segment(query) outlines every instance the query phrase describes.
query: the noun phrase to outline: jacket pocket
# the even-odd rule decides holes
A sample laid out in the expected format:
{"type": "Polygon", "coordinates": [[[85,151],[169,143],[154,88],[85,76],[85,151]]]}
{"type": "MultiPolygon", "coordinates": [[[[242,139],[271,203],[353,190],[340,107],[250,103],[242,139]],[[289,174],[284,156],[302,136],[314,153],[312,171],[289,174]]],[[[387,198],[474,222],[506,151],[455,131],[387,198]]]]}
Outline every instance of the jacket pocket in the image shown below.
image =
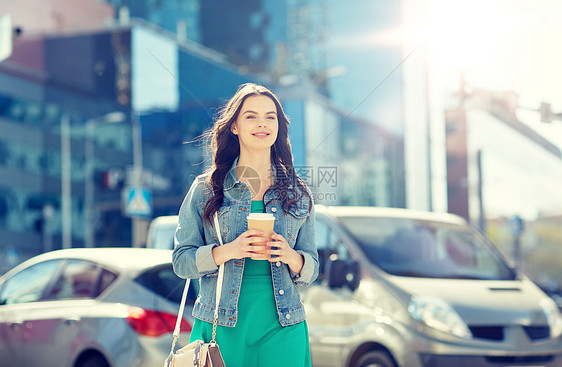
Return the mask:
{"type": "Polygon", "coordinates": [[[310,215],[309,211],[307,206],[301,205],[297,205],[299,206],[294,206],[290,208],[289,213],[290,214],[297,219],[301,220],[304,219],[310,215]]]}
{"type": "MultiPolygon", "coordinates": [[[[229,206],[224,206],[224,205],[219,209],[218,216],[219,224],[223,242],[225,242],[228,234],[230,230],[231,223],[230,218],[231,207],[229,206]]],[[[216,238],[216,229],[215,231],[213,227],[214,235],[216,238]]]]}
{"type": "Polygon", "coordinates": [[[288,213],[285,217],[287,227],[288,239],[290,246],[294,248],[298,233],[298,232],[303,224],[310,214],[307,206],[300,204],[299,205],[291,207],[288,213]]]}

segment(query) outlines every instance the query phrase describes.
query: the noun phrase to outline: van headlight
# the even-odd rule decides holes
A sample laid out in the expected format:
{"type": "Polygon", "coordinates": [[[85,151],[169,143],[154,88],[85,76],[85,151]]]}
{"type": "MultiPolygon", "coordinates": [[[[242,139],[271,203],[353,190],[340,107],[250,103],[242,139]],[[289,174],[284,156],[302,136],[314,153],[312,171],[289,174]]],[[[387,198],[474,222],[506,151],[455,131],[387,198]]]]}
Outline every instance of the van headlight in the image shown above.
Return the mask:
{"type": "Polygon", "coordinates": [[[562,317],[555,302],[549,297],[545,297],[540,301],[540,305],[546,317],[550,330],[550,338],[556,338],[562,335],[562,317]]]}
{"type": "Polygon", "coordinates": [[[412,318],[425,324],[431,328],[457,336],[462,338],[471,339],[472,335],[466,324],[458,314],[454,311],[452,307],[442,300],[438,298],[427,296],[412,296],[409,303],[408,310],[412,318]]]}

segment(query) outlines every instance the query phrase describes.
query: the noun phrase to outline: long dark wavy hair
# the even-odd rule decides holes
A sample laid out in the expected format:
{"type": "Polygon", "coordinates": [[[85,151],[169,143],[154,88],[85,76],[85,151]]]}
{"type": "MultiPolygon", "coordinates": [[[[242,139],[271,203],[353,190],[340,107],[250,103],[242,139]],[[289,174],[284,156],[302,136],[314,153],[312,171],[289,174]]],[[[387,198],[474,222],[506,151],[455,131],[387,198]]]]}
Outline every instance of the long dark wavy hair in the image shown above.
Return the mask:
{"type": "Polygon", "coordinates": [[[213,214],[219,210],[223,202],[224,196],[223,187],[225,178],[231,168],[233,163],[240,153],[239,137],[231,132],[231,126],[237,119],[244,101],[250,96],[263,95],[268,97],[275,103],[278,120],[278,136],[271,150],[271,161],[276,172],[274,184],[266,191],[276,190],[275,198],[283,201],[283,210],[285,214],[305,195],[309,201],[309,212],[312,206],[312,199],[303,180],[297,175],[293,165],[293,158],[288,134],[289,122],[277,97],[266,87],[252,83],[247,83],[240,86],[237,92],[220,111],[219,116],[214,125],[206,134],[210,141],[213,163],[209,170],[208,181],[212,194],[205,204],[203,220],[211,225],[213,214]]]}

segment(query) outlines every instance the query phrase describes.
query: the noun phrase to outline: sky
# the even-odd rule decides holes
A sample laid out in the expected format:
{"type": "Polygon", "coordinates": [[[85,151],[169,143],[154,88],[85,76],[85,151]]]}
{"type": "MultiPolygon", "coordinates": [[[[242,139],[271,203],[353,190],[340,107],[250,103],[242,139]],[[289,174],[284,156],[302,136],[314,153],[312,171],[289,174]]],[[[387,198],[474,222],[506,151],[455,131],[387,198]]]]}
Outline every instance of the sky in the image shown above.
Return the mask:
{"type": "Polygon", "coordinates": [[[463,70],[469,83],[476,87],[481,87],[493,90],[512,90],[519,94],[519,106],[518,117],[562,148],[562,121],[555,121],[549,124],[540,122],[540,114],[531,110],[539,108],[541,102],[552,103],[553,113],[562,113],[562,49],[559,44],[562,39],[562,1],[556,0],[474,0],[470,1],[450,0],[429,0],[428,12],[424,20],[406,32],[408,36],[419,37],[426,42],[434,58],[450,74],[451,86],[458,82],[458,73],[463,70]]]}

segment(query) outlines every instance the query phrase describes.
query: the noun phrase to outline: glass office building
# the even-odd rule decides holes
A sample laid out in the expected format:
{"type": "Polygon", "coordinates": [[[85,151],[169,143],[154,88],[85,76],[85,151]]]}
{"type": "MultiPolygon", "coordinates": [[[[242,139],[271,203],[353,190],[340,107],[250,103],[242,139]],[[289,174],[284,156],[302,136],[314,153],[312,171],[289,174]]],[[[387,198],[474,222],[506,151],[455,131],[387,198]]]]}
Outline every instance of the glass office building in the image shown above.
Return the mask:
{"type": "MultiPolygon", "coordinates": [[[[390,139],[395,145],[390,150],[394,153],[385,155],[390,161],[385,163],[394,173],[387,178],[377,180],[380,184],[370,192],[367,188],[358,192],[365,193],[365,203],[375,190],[378,197],[391,198],[377,201],[390,206],[405,207],[409,204],[425,210],[432,206],[427,196],[429,181],[429,165],[423,163],[429,155],[418,154],[420,150],[428,150],[427,139],[420,147],[418,130],[410,133],[409,145],[418,145],[414,149],[405,146],[406,123],[415,128],[428,123],[423,104],[427,99],[425,89],[408,94],[408,102],[404,99],[405,71],[401,68],[395,69],[402,59],[402,46],[387,43],[378,35],[400,24],[401,3],[386,4],[361,1],[353,7],[341,2],[318,0],[257,0],[238,2],[215,0],[189,0],[190,7],[197,10],[198,42],[221,53],[241,70],[265,73],[282,88],[305,90],[306,94],[300,93],[300,104],[307,105],[306,99],[313,100],[318,93],[330,99],[328,110],[338,110],[342,120],[359,121],[365,130],[379,132],[372,142],[394,135],[399,139],[390,139]],[[413,169],[406,170],[405,150],[411,153],[408,162],[413,169]],[[407,203],[407,196],[423,204],[407,203]],[[387,188],[384,196],[380,190],[381,184],[387,188]],[[407,103],[412,100],[419,102],[414,106],[407,103]]],[[[110,0],[117,7],[130,8],[130,14],[156,23],[165,29],[173,31],[176,24],[184,18],[184,7],[172,1],[153,2],[144,0],[138,1],[110,0]],[[179,10],[171,17],[153,16],[175,6],[179,10]]],[[[349,159],[346,170],[360,172],[361,164],[358,159],[349,159]]],[[[378,154],[366,149],[361,155],[378,154]]],[[[307,124],[315,127],[313,119],[307,119],[307,124]]],[[[335,164],[339,160],[334,158],[328,164],[335,164]]],[[[365,147],[359,140],[357,146],[365,147]]],[[[409,84],[418,84],[418,79],[409,84]]],[[[311,140],[315,134],[308,134],[311,140]]],[[[294,96],[287,97],[294,101],[294,96]]]]}
{"type": "Polygon", "coordinates": [[[137,24],[78,35],[44,36],[18,40],[12,58],[0,64],[0,234],[3,239],[0,253],[15,253],[22,259],[38,252],[63,247],[63,222],[69,220],[71,247],[84,246],[87,223],[85,198],[89,182],[93,183],[92,219],[94,228],[94,245],[131,246],[131,219],[123,215],[122,189],[127,186],[133,161],[135,119],[140,122],[142,137],[143,185],[152,191],[152,215],[168,214],[177,210],[190,183],[205,167],[203,150],[197,144],[184,142],[191,141],[209,127],[214,113],[237,88],[239,84],[259,78],[242,75],[219,54],[195,44],[182,44],[144,24],[137,24]],[[120,118],[109,122],[108,116],[117,114],[120,118]],[[93,164],[93,173],[88,177],[88,164],[93,164]]]}
{"type": "Polygon", "coordinates": [[[200,23],[199,19],[200,7],[200,0],[191,0],[173,1],[165,0],[161,1],[141,0],[105,0],[115,8],[116,15],[121,21],[126,22],[134,18],[143,19],[171,33],[177,34],[179,39],[200,42],[200,23]]]}

